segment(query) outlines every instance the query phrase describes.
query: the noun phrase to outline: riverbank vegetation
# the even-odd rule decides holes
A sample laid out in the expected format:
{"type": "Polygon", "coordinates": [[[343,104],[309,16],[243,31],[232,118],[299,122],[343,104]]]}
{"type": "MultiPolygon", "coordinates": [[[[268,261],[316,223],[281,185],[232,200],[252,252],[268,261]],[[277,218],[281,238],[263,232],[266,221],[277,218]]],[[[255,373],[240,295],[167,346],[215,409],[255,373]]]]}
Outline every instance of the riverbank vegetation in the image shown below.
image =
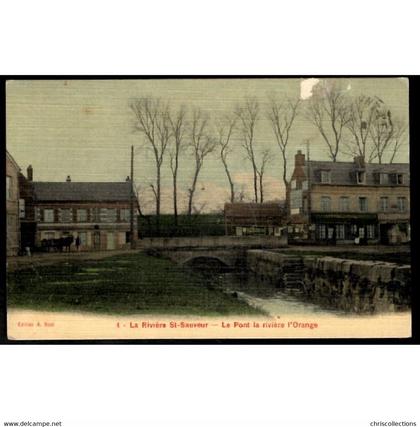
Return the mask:
{"type": "Polygon", "coordinates": [[[112,257],[100,260],[73,261],[46,266],[35,267],[8,273],[8,307],[50,311],[81,311],[112,314],[164,314],[204,316],[231,315],[259,315],[263,313],[237,298],[236,294],[223,292],[220,288],[213,286],[209,280],[199,274],[176,265],[166,259],[153,257],[140,253],[112,257]]]}

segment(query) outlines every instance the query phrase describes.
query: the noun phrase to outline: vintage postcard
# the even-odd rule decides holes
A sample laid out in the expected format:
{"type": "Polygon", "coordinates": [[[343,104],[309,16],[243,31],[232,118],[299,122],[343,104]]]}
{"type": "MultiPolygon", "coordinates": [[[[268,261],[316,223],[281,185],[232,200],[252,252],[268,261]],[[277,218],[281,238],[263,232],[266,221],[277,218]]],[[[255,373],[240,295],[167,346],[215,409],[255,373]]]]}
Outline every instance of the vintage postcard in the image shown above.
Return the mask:
{"type": "Polygon", "coordinates": [[[7,329],[9,340],[123,339],[361,338],[411,338],[410,180],[409,153],[409,80],[405,78],[143,78],[75,79],[8,80],[6,84],[7,329]]]}

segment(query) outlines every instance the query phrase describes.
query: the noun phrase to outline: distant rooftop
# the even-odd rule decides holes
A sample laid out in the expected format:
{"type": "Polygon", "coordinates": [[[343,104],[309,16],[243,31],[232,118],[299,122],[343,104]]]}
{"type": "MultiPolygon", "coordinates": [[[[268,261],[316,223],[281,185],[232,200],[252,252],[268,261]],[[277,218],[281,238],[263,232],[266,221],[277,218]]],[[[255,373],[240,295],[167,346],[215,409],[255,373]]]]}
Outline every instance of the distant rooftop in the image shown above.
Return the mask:
{"type": "MultiPolygon", "coordinates": [[[[358,169],[358,167],[355,162],[340,162],[309,160],[310,178],[312,182],[320,182],[319,175],[321,170],[326,170],[331,172],[331,183],[338,185],[354,185],[355,181],[355,174],[358,169]]],[[[396,173],[405,175],[403,186],[410,186],[410,165],[406,163],[382,164],[366,163],[364,169],[366,173],[366,185],[374,185],[378,183],[375,180],[374,174],[386,173],[389,174],[396,173]]],[[[304,165],[305,171],[308,166],[304,165]]]]}
{"type": "Polygon", "coordinates": [[[33,182],[33,186],[36,200],[41,201],[51,201],[55,202],[62,201],[81,201],[85,202],[114,201],[126,201],[130,199],[131,183],[129,182],[33,182]]]}
{"type": "Polygon", "coordinates": [[[236,216],[240,217],[244,216],[255,217],[272,217],[281,216],[284,214],[285,206],[285,201],[280,201],[278,202],[256,203],[241,202],[229,203],[225,203],[225,212],[226,216],[232,217],[236,216]]]}

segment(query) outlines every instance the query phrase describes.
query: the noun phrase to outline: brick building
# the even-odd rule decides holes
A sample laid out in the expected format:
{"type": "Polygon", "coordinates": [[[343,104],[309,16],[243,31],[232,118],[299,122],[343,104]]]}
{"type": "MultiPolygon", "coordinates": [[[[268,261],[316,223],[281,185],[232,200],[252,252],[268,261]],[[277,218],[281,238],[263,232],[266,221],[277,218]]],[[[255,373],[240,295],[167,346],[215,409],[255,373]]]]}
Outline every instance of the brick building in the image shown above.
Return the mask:
{"type": "MultiPolygon", "coordinates": [[[[53,239],[70,236],[79,237],[81,242],[80,250],[109,250],[127,247],[130,241],[130,209],[131,183],[128,179],[124,182],[72,182],[69,176],[65,182],[34,182],[31,166],[28,170],[28,178],[21,176],[21,185],[24,190],[26,207],[25,214],[27,224],[27,233],[25,238],[28,242],[33,241],[35,246],[40,247],[43,239],[53,239]]],[[[134,220],[134,238],[137,238],[137,221],[134,220]]],[[[137,201],[135,201],[135,215],[137,215],[137,201]]]]}
{"type": "Polygon", "coordinates": [[[20,168],[9,152],[6,151],[6,222],[7,226],[6,233],[6,240],[7,256],[14,256],[18,254],[20,247],[20,234],[19,211],[19,190],[18,179],[20,168]]]}
{"type": "Polygon", "coordinates": [[[286,223],[287,211],[284,202],[254,203],[237,202],[235,203],[226,203],[224,208],[225,222],[225,233],[229,235],[235,235],[239,236],[248,235],[266,235],[281,236],[282,229],[286,223]]]}
{"type": "Polygon", "coordinates": [[[305,155],[299,151],[295,156],[295,166],[288,191],[290,200],[289,211],[290,218],[289,239],[307,239],[322,242],[353,243],[404,243],[410,240],[410,177],[409,164],[381,164],[365,163],[362,158],[356,157],[353,162],[309,161],[305,161],[305,155]]]}

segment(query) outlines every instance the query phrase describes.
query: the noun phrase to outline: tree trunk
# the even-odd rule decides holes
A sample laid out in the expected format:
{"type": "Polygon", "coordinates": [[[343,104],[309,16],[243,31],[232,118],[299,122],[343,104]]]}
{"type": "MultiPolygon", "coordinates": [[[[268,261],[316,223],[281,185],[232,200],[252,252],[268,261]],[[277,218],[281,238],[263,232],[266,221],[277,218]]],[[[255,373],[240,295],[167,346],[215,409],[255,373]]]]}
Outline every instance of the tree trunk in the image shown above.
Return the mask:
{"type": "Polygon", "coordinates": [[[282,151],[283,163],[283,181],[285,188],[286,191],[288,183],[287,180],[287,161],[285,149],[284,150],[280,150],[282,151]]]}
{"type": "Polygon", "coordinates": [[[258,178],[256,164],[255,166],[255,162],[253,159],[253,165],[254,183],[254,191],[255,203],[258,203],[258,178]]]}
{"type": "Polygon", "coordinates": [[[259,181],[260,197],[260,203],[263,203],[264,199],[263,190],[263,176],[261,173],[259,176],[259,181]]]}
{"type": "Polygon", "coordinates": [[[157,165],[157,178],[156,187],[157,185],[156,192],[156,225],[157,235],[160,236],[160,209],[161,189],[161,176],[160,165],[157,165]]]}
{"type": "Polygon", "coordinates": [[[228,180],[230,187],[230,202],[233,203],[235,199],[235,197],[234,184],[230,173],[229,170],[227,162],[223,156],[223,154],[221,157],[225,170],[228,180]]]}
{"type": "Polygon", "coordinates": [[[190,190],[188,206],[188,215],[191,216],[192,214],[192,210],[193,198],[196,188],[197,181],[201,166],[197,165],[196,168],[194,175],[192,186],[190,190]]]}
{"type": "Polygon", "coordinates": [[[178,225],[178,219],[177,198],[177,182],[178,162],[178,152],[176,152],[175,157],[176,155],[175,162],[175,166],[173,172],[173,197],[174,217],[174,224],[176,228],[178,225]]]}
{"type": "Polygon", "coordinates": [[[174,176],[173,185],[173,194],[174,212],[174,224],[176,228],[178,225],[178,219],[177,200],[177,181],[176,176],[174,176]]]}

